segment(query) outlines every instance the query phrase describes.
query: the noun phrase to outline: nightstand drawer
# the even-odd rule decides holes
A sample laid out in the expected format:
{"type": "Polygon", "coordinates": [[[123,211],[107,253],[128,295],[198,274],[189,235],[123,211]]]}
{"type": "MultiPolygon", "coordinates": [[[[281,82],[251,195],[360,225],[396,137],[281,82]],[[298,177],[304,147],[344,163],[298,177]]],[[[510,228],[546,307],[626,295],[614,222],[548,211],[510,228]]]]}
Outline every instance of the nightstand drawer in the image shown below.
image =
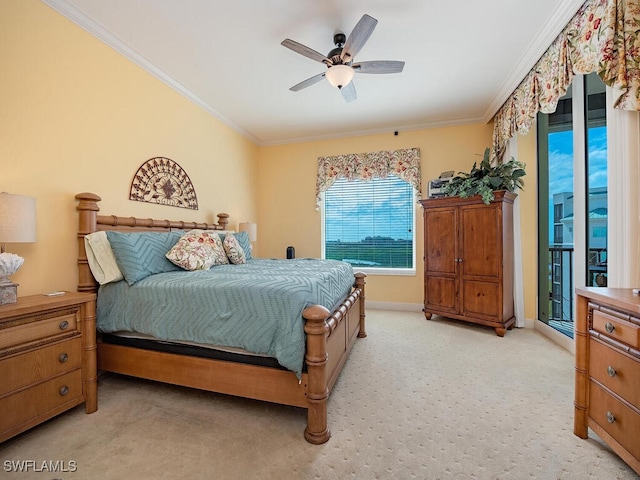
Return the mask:
{"type": "Polygon", "coordinates": [[[640,327],[628,321],[610,314],[597,310],[593,310],[593,329],[611,338],[624,343],[636,349],[640,349],[640,327]]]}
{"type": "Polygon", "coordinates": [[[589,372],[590,376],[602,384],[633,405],[640,405],[640,360],[635,360],[609,346],[597,341],[591,339],[589,345],[590,350],[589,367],[589,372]]]}
{"type": "Polygon", "coordinates": [[[77,330],[77,321],[78,311],[71,311],[67,310],[57,314],[53,314],[48,318],[44,318],[38,321],[33,321],[19,325],[0,330],[0,348],[4,348],[14,346],[32,341],[46,338],[57,334],[68,333],[77,330]]]}
{"type": "Polygon", "coordinates": [[[79,334],[75,338],[52,344],[42,348],[10,356],[0,360],[0,396],[10,392],[30,385],[62,373],[79,368],[82,364],[82,339],[79,334]]]}
{"type": "Polygon", "coordinates": [[[66,404],[73,403],[81,403],[83,393],[82,388],[82,370],[78,369],[12,395],[0,399],[0,412],[4,412],[0,417],[0,438],[5,431],[14,428],[18,429],[21,425],[41,417],[46,419],[52,416],[51,412],[66,404]]]}
{"type": "Polygon", "coordinates": [[[625,404],[621,402],[593,381],[589,383],[589,407],[588,416],[621,444],[627,451],[636,458],[640,458],[640,443],[638,440],[638,432],[640,432],[640,413],[625,404]]]}

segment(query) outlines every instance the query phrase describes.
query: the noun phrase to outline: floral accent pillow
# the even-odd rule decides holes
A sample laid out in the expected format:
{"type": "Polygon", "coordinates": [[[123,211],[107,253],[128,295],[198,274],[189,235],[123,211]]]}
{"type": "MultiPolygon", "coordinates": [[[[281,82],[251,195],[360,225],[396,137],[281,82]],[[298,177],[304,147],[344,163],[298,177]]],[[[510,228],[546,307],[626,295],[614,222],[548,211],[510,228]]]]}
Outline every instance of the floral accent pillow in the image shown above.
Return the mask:
{"type": "Polygon", "coordinates": [[[212,266],[217,265],[228,264],[229,261],[219,236],[211,233],[200,230],[192,230],[183,235],[169,252],[166,253],[166,258],[176,265],[186,270],[192,271],[197,270],[207,270],[212,266]]]}
{"type": "Polygon", "coordinates": [[[223,246],[227,256],[229,260],[232,264],[246,264],[246,255],[244,249],[240,245],[234,234],[226,234],[223,242],[223,246]]]}

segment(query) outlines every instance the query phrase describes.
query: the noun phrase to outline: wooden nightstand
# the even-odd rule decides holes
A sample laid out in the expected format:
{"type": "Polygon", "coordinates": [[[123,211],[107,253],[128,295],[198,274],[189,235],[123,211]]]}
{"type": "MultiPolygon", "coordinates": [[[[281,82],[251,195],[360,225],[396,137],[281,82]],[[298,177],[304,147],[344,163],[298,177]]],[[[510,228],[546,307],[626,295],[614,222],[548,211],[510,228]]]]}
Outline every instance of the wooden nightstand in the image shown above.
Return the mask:
{"type": "Polygon", "coordinates": [[[19,297],[17,303],[0,306],[0,413],[0,443],[81,403],[85,402],[86,414],[97,411],[96,307],[95,294],[67,292],[63,295],[53,296],[38,295],[19,297]]]}

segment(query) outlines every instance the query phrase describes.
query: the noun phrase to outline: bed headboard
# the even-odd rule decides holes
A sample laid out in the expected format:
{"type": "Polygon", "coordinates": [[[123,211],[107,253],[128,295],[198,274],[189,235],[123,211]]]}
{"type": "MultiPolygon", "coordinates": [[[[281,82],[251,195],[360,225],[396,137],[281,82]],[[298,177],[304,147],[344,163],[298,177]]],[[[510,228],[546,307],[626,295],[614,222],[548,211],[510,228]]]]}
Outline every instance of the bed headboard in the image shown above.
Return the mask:
{"type": "Polygon", "coordinates": [[[214,224],[188,221],[178,221],[162,220],[149,218],[123,217],[112,215],[99,215],[98,203],[102,197],[92,193],[85,192],[74,195],[78,202],[76,209],[78,213],[78,230],[77,234],[78,248],[78,291],[95,293],[98,288],[98,284],[95,280],[90,270],[86,255],[84,238],[87,234],[99,231],[113,230],[118,231],[163,231],[200,229],[205,230],[227,230],[229,214],[223,213],[217,214],[218,222],[214,224]]]}

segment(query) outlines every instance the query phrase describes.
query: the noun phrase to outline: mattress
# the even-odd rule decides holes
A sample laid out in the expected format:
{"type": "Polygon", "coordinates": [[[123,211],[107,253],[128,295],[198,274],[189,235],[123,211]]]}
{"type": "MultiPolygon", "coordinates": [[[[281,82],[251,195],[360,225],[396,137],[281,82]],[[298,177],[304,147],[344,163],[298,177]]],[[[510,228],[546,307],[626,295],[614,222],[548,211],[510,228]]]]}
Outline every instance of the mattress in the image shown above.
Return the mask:
{"type": "Polygon", "coordinates": [[[100,339],[102,343],[132,347],[140,349],[189,356],[262,366],[286,370],[276,359],[264,354],[259,354],[232,347],[174,340],[161,340],[149,335],[127,332],[101,333],[100,339]]]}
{"type": "Polygon", "coordinates": [[[121,281],[100,286],[97,304],[97,327],[100,332],[107,333],[126,331],[153,336],[157,339],[233,347],[275,358],[279,364],[300,376],[304,361],[305,339],[302,312],[308,306],[318,304],[331,310],[350,292],[354,279],[351,264],[332,260],[310,259],[276,260],[271,259],[251,259],[246,264],[216,266],[207,271],[175,271],[151,275],[132,285],[121,281]]]}

